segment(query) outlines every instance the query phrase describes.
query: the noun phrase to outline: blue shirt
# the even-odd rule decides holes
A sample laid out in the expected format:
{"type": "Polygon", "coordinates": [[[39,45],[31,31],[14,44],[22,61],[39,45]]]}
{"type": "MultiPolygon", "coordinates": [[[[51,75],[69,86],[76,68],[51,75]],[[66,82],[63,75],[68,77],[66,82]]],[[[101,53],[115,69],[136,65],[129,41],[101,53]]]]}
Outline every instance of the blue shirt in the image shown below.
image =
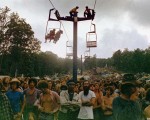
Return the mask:
{"type": "Polygon", "coordinates": [[[24,100],[24,98],[23,93],[16,91],[8,91],[6,94],[10,102],[12,109],[15,114],[21,111],[21,102],[25,101],[24,100]]]}

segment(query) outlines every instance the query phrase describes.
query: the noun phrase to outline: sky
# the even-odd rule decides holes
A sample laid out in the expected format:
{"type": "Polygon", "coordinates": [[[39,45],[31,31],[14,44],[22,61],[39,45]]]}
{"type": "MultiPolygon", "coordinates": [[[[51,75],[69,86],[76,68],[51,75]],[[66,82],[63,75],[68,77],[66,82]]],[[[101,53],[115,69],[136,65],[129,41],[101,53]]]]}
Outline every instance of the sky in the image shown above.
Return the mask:
{"type": "MultiPolygon", "coordinates": [[[[118,50],[123,50],[127,48],[130,50],[134,50],[138,48],[145,49],[149,47],[150,41],[150,13],[149,15],[150,7],[150,0],[96,0],[96,5],[94,0],[0,0],[0,8],[4,8],[6,6],[10,8],[12,12],[17,12],[21,18],[25,18],[26,22],[30,24],[35,34],[35,37],[39,39],[42,43],[41,46],[41,50],[45,52],[46,51],[50,51],[56,54],[60,57],[64,58],[66,57],[66,53],[70,53],[71,49],[68,47],[66,47],[67,40],[70,45],[73,41],[73,22],[62,21],[61,29],[64,31],[61,37],[57,43],[50,42],[44,43],[45,39],[46,26],[49,13],[49,9],[53,8],[53,6],[58,10],[61,16],[69,16],[69,12],[74,6],[79,6],[78,13],[78,17],[83,17],[83,13],[85,9],[85,6],[89,6],[89,8],[94,9],[94,4],[96,13],[95,18],[92,22],[96,25],[97,41],[97,47],[90,49],[90,55],[92,56],[96,54],[96,58],[107,58],[112,57],[113,53],[118,50]],[[50,1],[53,3],[51,5],[50,1]]],[[[85,21],[83,22],[78,22],[78,57],[86,55],[88,48],[86,48],[86,33],[90,31],[91,21],[85,21]]],[[[60,24],[59,22],[54,22],[50,21],[48,24],[48,30],[54,28],[59,28],[60,24]]],[[[52,17],[56,17],[53,14],[52,17]]]]}

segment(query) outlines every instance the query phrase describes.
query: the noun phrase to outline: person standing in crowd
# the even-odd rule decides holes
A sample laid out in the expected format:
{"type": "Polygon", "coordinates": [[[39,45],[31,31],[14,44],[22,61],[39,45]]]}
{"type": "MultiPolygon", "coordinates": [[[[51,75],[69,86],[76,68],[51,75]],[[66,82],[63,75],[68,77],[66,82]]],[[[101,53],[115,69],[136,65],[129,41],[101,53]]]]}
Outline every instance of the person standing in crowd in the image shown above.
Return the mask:
{"type": "Polygon", "coordinates": [[[10,83],[10,77],[4,77],[2,80],[3,86],[3,90],[1,91],[6,92],[9,90],[10,90],[10,86],[9,81],[10,83]]]}
{"type": "Polygon", "coordinates": [[[74,82],[70,82],[66,85],[68,85],[68,90],[66,91],[62,91],[60,94],[60,98],[61,108],[59,114],[59,120],[76,120],[77,118],[80,107],[79,107],[81,103],[79,99],[79,95],[74,91],[75,84],[74,82]]]}
{"type": "Polygon", "coordinates": [[[24,119],[27,120],[30,118],[34,118],[34,120],[38,119],[37,118],[37,112],[38,114],[37,109],[34,105],[35,101],[39,98],[40,92],[41,91],[35,88],[37,84],[37,80],[34,78],[30,78],[28,82],[29,88],[28,88],[24,90],[24,94],[26,99],[26,103],[24,111],[24,119]]]}
{"type": "Polygon", "coordinates": [[[77,10],[79,7],[77,5],[75,8],[71,9],[69,13],[70,13],[70,17],[72,18],[78,13],[77,10]]]}
{"type": "Polygon", "coordinates": [[[95,88],[94,92],[96,96],[94,107],[93,111],[94,109],[94,120],[98,120],[103,119],[102,106],[103,94],[101,90],[100,91],[100,87],[98,83],[95,83],[95,88]]]}
{"type": "Polygon", "coordinates": [[[52,80],[49,80],[48,82],[48,86],[50,90],[54,90],[54,84],[52,80]]]}
{"type": "Polygon", "coordinates": [[[144,109],[145,120],[149,120],[150,118],[150,105],[148,106],[144,109]]]}
{"type": "Polygon", "coordinates": [[[94,92],[90,90],[89,85],[89,81],[84,81],[83,84],[83,92],[82,90],[79,94],[79,99],[81,100],[81,104],[82,104],[80,108],[80,110],[78,116],[79,119],[89,120],[93,120],[94,118],[93,111],[93,107],[95,103],[95,99],[96,97],[94,92]]]}
{"type": "Polygon", "coordinates": [[[13,120],[13,112],[9,101],[6,95],[2,92],[3,88],[2,80],[0,80],[0,120],[13,120]]]}
{"type": "Polygon", "coordinates": [[[11,104],[12,109],[14,114],[14,119],[17,120],[21,120],[24,109],[25,103],[24,97],[22,92],[19,92],[18,88],[19,88],[20,81],[16,78],[13,78],[10,82],[10,86],[11,90],[6,93],[7,96],[11,104]]]}
{"type": "Polygon", "coordinates": [[[44,80],[41,80],[38,84],[38,88],[43,92],[40,95],[39,100],[38,98],[38,102],[36,102],[36,106],[37,105],[40,112],[39,115],[39,120],[53,120],[56,119],[54,120],[58,119],[56,117],[58,116],[56,116],[58,111],[60,108],[60,99],[59,95],[55,92],[50,90],[48,86],[48,82],[44,80]]]}
{"type": "Polygon", "coordinates": [[[129,82],[124,82],[126,83],[122,83],[120,89],[121,94],[120,96],[115,98],[113,101],[113,114],[114,120],[142,120],[141,109],[138,103],[133,100],[131,96],[138,90],[135,89],[137,89],[135,85],[134,84],[129,82]]]}
{"type": "Polygon", "coordinates": [[[114,97],[112,95],[114,91],[113,91],[112,87],[109,87],[109,86],[105,88],[106,94],[104,97],[103,95],[102,106],[104,116],[104,120],[113,120],[113,116],[112,115],[113,113],[112,108],[112,104],[114,97]]]}
{"type": "Polygon", "coordinates": [[[147,119],[145,118],[150,116],[150,88],[148,88],[146,92],[145,98],[142,100],[142,110],[144,111],[145,119],[147,119]]]}

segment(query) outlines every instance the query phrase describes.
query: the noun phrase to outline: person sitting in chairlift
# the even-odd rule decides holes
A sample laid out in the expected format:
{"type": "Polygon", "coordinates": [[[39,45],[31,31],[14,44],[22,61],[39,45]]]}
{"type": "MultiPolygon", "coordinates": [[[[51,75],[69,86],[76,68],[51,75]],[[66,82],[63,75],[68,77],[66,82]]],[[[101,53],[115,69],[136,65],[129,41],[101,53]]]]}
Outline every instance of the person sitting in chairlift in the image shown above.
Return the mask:
{"type": "Polygon", "coordinates": [[[50,30],[50,35],[49,33],[50,41],[54,39],[55,37],[55,35],[56,29],[52,29],[54,30],[50,30]]]}
{"type": "Polygon", "coordinates": [[[49,39],[51,43],[51,40],[53,40],[55,36],[55,33],[56,29],[52,29],[54,30],[50,30],[50,31],[45,37],[45,44],[47,41],[47,39],[49,39]]]}
{"type": "Polygon", "coordinates": [[[62,30],[58,30],[60,31],[57,31],[55,35],[54,40],[53,42],[56,43],[59,39],[61,35],[62,33],[63,35],[63,31],[62,30]]]}

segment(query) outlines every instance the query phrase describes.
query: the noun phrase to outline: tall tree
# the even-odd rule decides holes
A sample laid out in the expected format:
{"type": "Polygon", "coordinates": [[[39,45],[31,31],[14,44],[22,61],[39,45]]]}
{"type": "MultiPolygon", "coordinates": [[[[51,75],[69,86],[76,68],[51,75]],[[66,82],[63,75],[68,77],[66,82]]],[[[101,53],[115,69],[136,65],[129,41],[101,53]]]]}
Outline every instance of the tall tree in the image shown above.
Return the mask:
{"type": "MultiPolygon", "coordinates": [[[[5,9],[1,9],[0,17],[1,16],[2,16],[1,23],[2,24],[1,31],[2,31],[0,36],[2,36],[0,42],[0,49],[1,61],[3,61],[3,54],[5,54],[9,55],[11,60],[10,71],[14,71],[12,73],[13,75],[15,70],[19,69],[20,65],[22,62],[23,55],[27,54],[29,55],[33,53],[37,53],[40,52],[40,44],[41,42],[36,38],[34,38],[34,32],[33,32],[31,27],[24,19],[20,18],[18,14],[17,13],[13,13],[9,14],[9,9],[6,7],[5,9]]],[[[2,62],[1,63],[2,65],[2,62]]]]}

